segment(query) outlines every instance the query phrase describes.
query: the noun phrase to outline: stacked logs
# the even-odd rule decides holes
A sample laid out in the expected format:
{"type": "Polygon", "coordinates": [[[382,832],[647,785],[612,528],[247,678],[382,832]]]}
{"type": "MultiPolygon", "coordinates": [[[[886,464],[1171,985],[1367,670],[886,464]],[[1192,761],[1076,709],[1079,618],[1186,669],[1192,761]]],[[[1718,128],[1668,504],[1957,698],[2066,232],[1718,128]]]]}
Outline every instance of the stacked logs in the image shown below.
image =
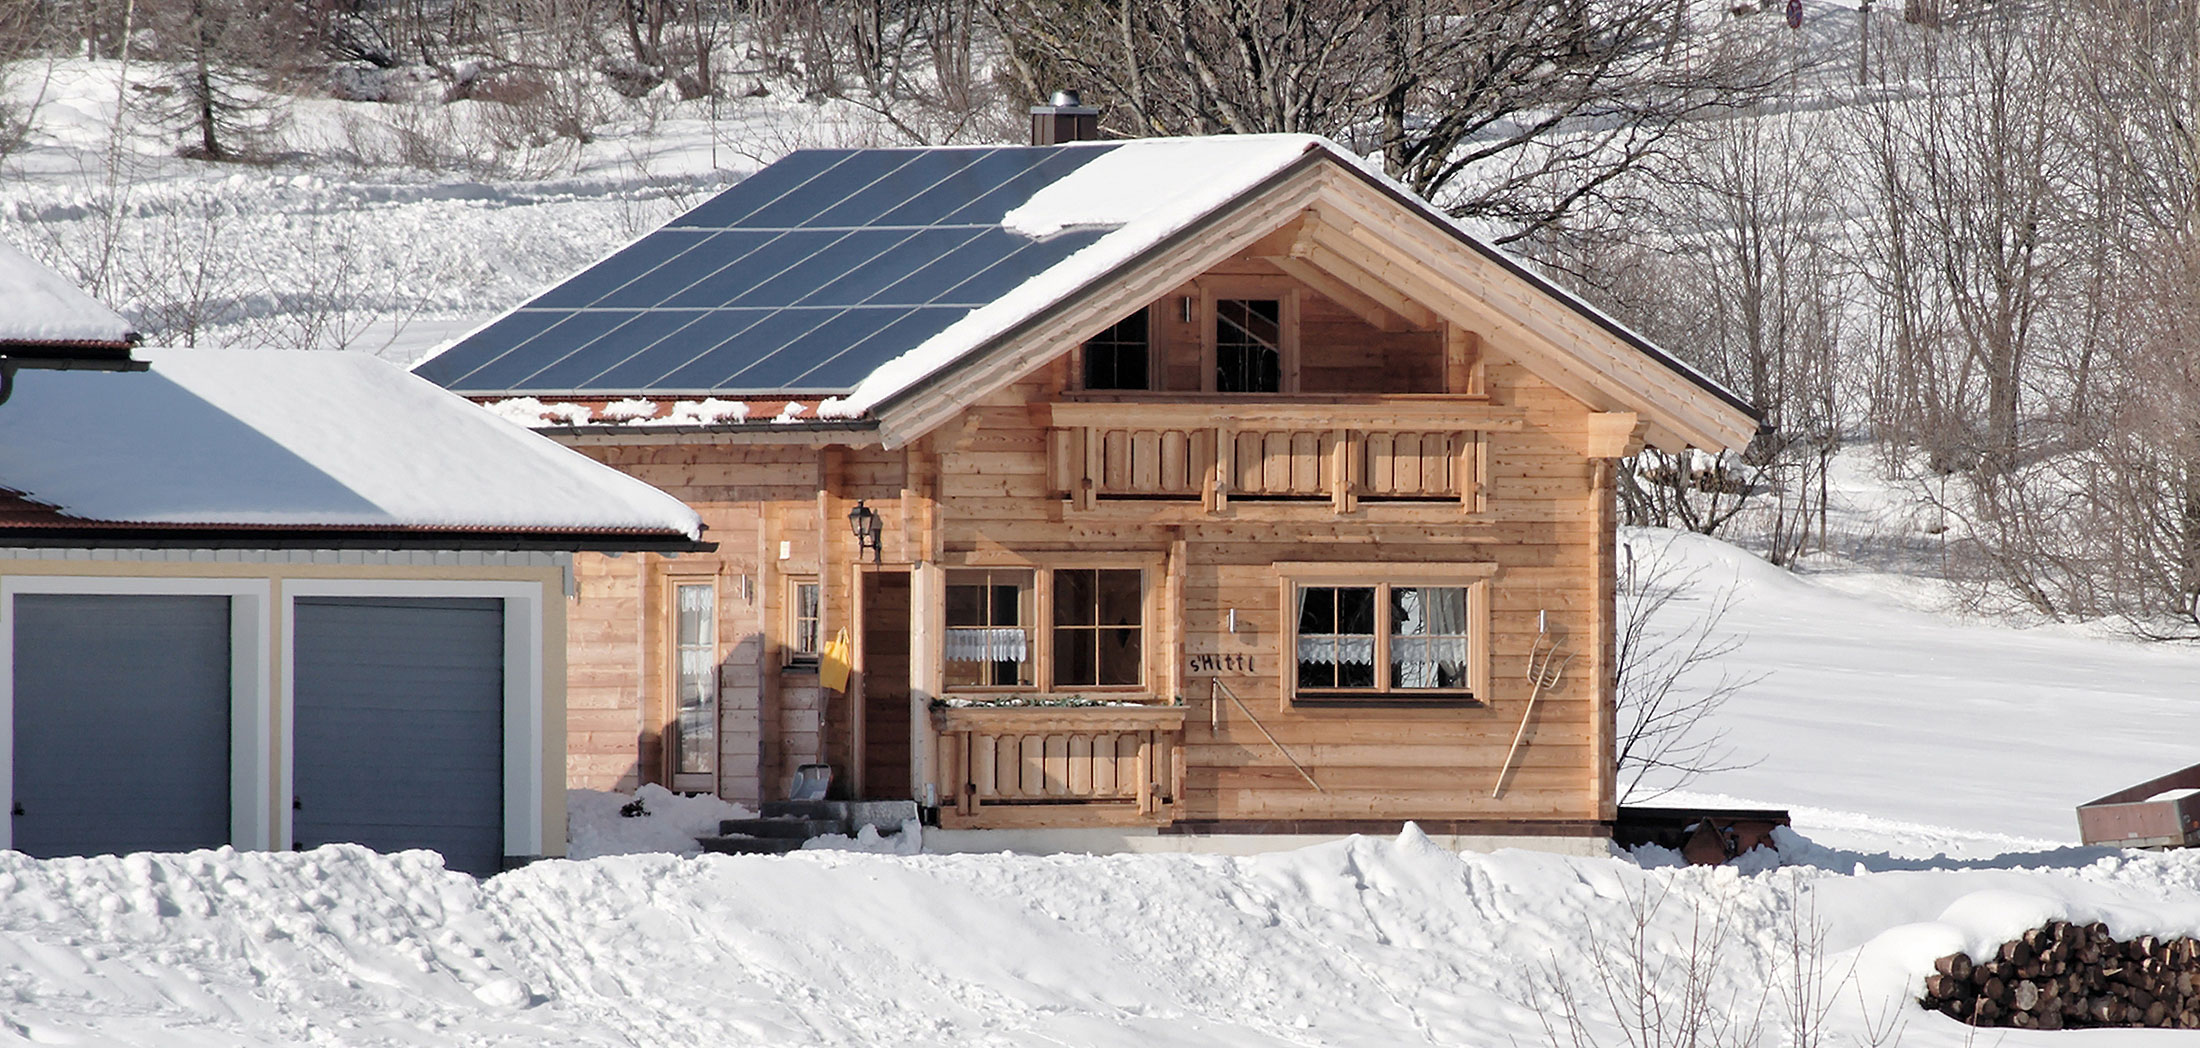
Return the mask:
{"type": "Polygon", "coordinates": [[[2111,1027],[2200,1028],[2200,942],[2190,937],[2169,939],[2146,936],[2118,941],[2102,923],[2079,925],[2055,921],[2003,944],[1995,954],[1980,962],[1961,952],[1937,959],[1935,974],[1927,978],[1921,1004],[1975,1026],[2050,1029],[2111,1027]]]}

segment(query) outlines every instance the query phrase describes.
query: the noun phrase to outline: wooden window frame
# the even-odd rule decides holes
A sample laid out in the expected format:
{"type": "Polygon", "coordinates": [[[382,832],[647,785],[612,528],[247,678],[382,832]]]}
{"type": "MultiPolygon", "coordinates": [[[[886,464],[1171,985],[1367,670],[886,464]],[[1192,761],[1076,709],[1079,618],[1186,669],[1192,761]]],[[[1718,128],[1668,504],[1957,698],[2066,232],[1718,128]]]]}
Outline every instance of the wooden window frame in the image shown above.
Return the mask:
{"type": "Polygon", "coordinates": [[[1156,303],[1131,312],[1091,337],[1095,338],[1133,316],[1144,314],[1147,326],[1146,350],[1147,364],[1147,385],[1141,389],[1127,389],[1115,388],[1094,390],[1087,386],[1087,345],[1092,339],[1079,342],[1073,352],[1071,362],[1071,389],[1080,392],[1095,392],[1105,394],[1134,394],[1163,392],[1162,370],[1166,362],[1158,351],[1159,341],[1156,332],[1159,325],[1156,303]]]}
{"type": "Polygon", "coordinates": [[[945,619],[945,602],[949,591],[956,585],[952,576],[962,571],[1020,572],[1030,576],[1030,622],[1025,625],[1029,635],[1027,642],[1032,682],[1028,684],[961,684],[943,683],[943,691],[955,694],[1009,694],[1034,693],[1041,690],[1045,669],[1043,657],[1046,630],[1041,625],[1047,606],[1043,598],[1044,571],[1028,565],[989,564],[985,565],[944,565],[940,596],[942,613],[942,626],[940,662],[944,682],[947,663],[944,647],[948,633],[958,628],[945,619]]]}
{"type": "Polygon", "coordinates": [[[1154,586],[1154,573],[1150,568],[1136,565],[1095,565],[1062,563],[1041,569],[1046,578],[1047,586],[1044,596],[1045,622],[1044,628],[1048,635],[1047,646],[1046,691],[1051,694],[1086,693],[1111,694],[1136,694],[1149,692],[1153,674],[1151,650],[1154,586]],[[1054,621],[1055,599],[1054,575],[1066,571],[1136,571],[1139,575],[1139,656],[1138,679],[1130,684],[1091,684],[1064,685],[1055,683],[1057,667],[1055,632],[1060,629],[1085,630],[1097,633],[1100,629],[1120,627],[1086,626],[1061,626],[1054,621]]]}
{"type": "Polygon", "coordinates": [[[1300,287],[1286,278],[1232,277],[1203,279],[1199,282],[1200,298],[1200,392],[1248,399],[1266,396],[1291,395],[1299,393],[1300,341],[1300,287]],[[1279,353],[1279,388],[1274,394],[1251,392],[1221,394],[1218,389],[1217,302],[1224,300],[1274,299],[1278,301],[1279,353]]]}
{"type": "Polygon", "coordinates": [[[1284,709],[1470,708],[1487,706],[1491,683],[1491,583],[1499,569],[1494,563],[1425,564],[1280,562],[1275,565],[1278,576],[1278,663],[1284,709]],[[1298,684],[1298,591],[1310,587],[1373,587],[1377,590],[1374,664],[1376,685],[1366,689],[1336,689],[1301,696],[1298,684]],[[1399,587],[1463,587],[1466,591],[1468,636],[1467,687],[1463,689],[1393,689],[1388,683],[1390,637],[1394,627],[1389,621],[1389,589],[1399,587]]]}
{"type": "MultiPolygon", "coordinates": [[[[1038,698],[1092,695],[1115,701],[1167,702],[1159,693],[1164,674],[1157,664],[1160,630],[1176,626],[1159,621],[1164,613],[1166,554],[1159,552],[1065,554],[1058,558],[1028,558],[1006,553],[980,556],[941,565],[947,573],[967,570],[1028,571],[1033,577],[1033,684],[1000,686],[949,685],[943,689],[946,694],[967,697],[1029,695],[1038,698]],[[1141,572],[1140,680],[1136,685],[1054,686],[1053,573],[1058,570],[1118,570],[1135,569],[1141,572]]],[[[944,580],[941,599],[945,599],[944,580]]]]}
{"type": "Polygon", "coordinates": [[[785,585],[784,616],[785,639],[783,665],[790,669],[815,671],[819,664],[824,638],[824,593],[821,576],[804,574],[783,575],[785,585]],[[806,586],[815,588],[817,592],[817,615],[816,650],[804,651],[799,648],[803,617],[801,613],[801,589],[806,586]]]}
{"type": "Polygon", "coordinates": [[[714,573],[668,573],[664,580],[664,626],[666,665],[664,703],[666,728],[662,758],[665,785],[675,792],[716,794],[722,766],[723,697],[724,619],[719,576],[714,573]],[[705,586],[710,592],[710,630],[711,670],[709,698],[713,731],[708,772],[682,772],[679,767],[680,748],[684,742],[679,723],[680,689],[682,685],[679,594],[683,587],[705,586]],[[692,784],[707,777],[707,785],[692,784]]]}

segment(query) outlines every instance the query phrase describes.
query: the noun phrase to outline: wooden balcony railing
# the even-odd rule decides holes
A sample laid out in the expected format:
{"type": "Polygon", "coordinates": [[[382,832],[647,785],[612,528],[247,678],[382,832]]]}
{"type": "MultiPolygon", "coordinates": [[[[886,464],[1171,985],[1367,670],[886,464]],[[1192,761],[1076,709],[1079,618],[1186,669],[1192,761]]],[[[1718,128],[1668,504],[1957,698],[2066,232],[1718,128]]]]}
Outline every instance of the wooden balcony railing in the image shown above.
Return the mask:
{"type": "Polygon", "coordinates": [[[1170,821],[1182,776],[1183,707],[946,707],[934,709],[934,724],[940,735],[939,788],[943,828],[1154,824],[1170,821]]]}
{"type": "Polygon", "coordinates": [[[1097,498],[1200,500],[1209,511],[1220,510],[1232,499],[1331,501],[1339,512],[1350,512],[1360,500],[1457,501],[1470,512],[1480,506],[1484,429],[1513,428],[1475,408],[1417,402],[1407,404],[1228,407],[1214,404],[1070,403],[1053,405],[1049,452],[1050,482],[1055,492],[1088,508],[1097,498]]]}

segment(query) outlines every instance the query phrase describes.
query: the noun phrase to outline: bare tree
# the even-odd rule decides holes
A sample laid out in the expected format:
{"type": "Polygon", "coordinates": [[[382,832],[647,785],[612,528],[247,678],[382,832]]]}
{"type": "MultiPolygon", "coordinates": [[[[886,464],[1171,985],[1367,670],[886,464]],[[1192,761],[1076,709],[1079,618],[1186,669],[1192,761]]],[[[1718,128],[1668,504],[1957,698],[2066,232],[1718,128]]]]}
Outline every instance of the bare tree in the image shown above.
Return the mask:
{"type": "Polygon", "coordinates": [[[1761,61],[1762,41],[1747,34],[1700,36],[1688,31],[1670,0],[1380,0],[1161,0],[1148,4],[1093,5],[1074,0],[985,0],[1019,86],[1033,100],[1060,84],[1088,87],[1088,98],[1111,107],[1107,127],[1123,135],[1297,132],[1329,135],[1380,156],[1391,174],[1456,215],[1504,222],[1508,241],[1619,210],[1635,173],[1662,165],[1698,120],[1757,100],[1787,79],[1787,67],[1761,61]]]}

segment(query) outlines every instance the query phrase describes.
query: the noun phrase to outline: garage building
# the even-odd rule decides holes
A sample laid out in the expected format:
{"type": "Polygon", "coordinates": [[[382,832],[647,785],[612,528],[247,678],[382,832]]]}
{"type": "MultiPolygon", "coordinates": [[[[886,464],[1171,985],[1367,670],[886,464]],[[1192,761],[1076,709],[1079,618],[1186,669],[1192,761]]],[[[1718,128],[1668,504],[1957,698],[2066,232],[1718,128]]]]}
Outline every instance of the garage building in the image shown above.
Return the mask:
{"type": "Polygon", "coordinates": [[[534,857],[562,854],[564,844],[566,617],[573,551],[674,553],[705,549],[696,515],[676,499],[501,420],[378,360],[357,354],[137,349],[144,370],[19,370],[0,413],[0,746],[0,845],[43,857],[219,847],[287,849],[350,841],[385,851],[434,848],[451,868],[483,876],[534,857]]]}

